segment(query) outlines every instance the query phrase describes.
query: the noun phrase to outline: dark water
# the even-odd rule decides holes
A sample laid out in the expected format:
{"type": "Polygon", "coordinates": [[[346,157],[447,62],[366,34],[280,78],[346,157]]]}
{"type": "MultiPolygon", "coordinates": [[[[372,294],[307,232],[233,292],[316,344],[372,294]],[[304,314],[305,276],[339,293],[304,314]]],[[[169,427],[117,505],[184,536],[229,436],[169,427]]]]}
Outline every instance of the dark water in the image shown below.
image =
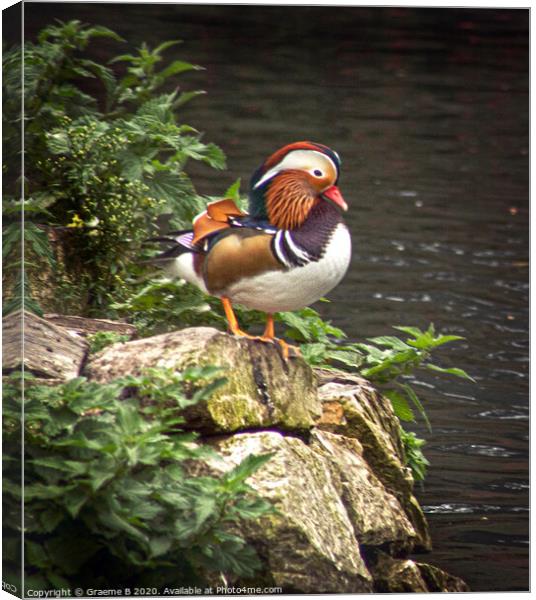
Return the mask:
{"type": "MultiPolygon", "coordinates": [[[[209,93],[184,109],[183,120],[206,132],[206,140],[220,144],[228,156],[229,170],[220,174],[198,166],[192,172],[201,193],[220,194],[240,175],[245,184],[258,162],[282,144],[301,139],[314,139],[335,148],[344,159],[340,187],[351,207],[348,217],[355,249],[350,273],[319,310],[356,340],[392,333],[390,325],[435,325],[444,332],[463,335],[467,340],[441,352],[441,365],[463,367],[476,379],[476,383],[431,377],[415,380],[434,428],[431,435],[419,425],[414,429],[428,439],[426,453],[432,464],[425,486],[418,494],[428,516],[434,542],[434,553],[422,558],[464,578],[473,590],[528,590],[528,365],[528,222],[528,10],[188,6],[166,5],[25,5],[28,36],[56,16],[107,25],[135,44],[181,38],[185,43],[176,50],[177,57],[206,66],[206,70],[181,79],[186,89],[204,88],[209,93]]],[[[103,43],[101,54],[117,51],[103,43]]]]}

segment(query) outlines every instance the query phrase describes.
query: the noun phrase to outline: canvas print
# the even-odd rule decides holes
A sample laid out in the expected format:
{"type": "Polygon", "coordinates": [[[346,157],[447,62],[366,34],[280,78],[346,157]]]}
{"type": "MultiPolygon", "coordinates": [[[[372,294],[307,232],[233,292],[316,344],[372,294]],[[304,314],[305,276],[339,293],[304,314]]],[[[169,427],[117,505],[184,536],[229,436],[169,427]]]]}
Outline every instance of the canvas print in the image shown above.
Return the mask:
{"type": "Polygon", "coordinates": [[[181,597],[186,596],[492,592],[529,591],[529,9],[399,6],[72,2],[27,2],[3,10],[3,592],[21,598],[84,598],[111,596],[181,597]]]}

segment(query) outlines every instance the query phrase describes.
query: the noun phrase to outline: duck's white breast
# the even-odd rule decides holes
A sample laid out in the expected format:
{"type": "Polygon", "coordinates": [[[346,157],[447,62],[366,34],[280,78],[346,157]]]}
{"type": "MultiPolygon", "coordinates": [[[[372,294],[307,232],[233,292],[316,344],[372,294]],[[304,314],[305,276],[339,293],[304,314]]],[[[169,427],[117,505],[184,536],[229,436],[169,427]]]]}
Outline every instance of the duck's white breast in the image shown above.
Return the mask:
{"type": "Polygon", "coordinates": [[[232,301],[242,304],[247,307],[270,313],[282,311],[296,310],[314,303],[335,287],[345,275],[351,259],[351,239],[347,228],[344,224],[340,223],[335,230],[326,247],[324,254],[320,260],[307,263],[306,265],[292,268],[286,271],[270,271],[257,276],[241,280],[229,288],[225,294],[232,301]]]}

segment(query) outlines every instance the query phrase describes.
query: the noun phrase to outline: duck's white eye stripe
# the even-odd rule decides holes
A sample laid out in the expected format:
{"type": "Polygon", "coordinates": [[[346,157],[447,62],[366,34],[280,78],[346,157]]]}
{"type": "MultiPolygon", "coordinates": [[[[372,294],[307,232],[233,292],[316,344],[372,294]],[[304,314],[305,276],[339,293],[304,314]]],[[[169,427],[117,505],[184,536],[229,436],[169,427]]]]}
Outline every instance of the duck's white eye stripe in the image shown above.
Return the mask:
{"type": "Polygon", "coordinates": [[[253,189],[256,189],[280,172],[287,169],[292,169],[307,170],[314,169],[316,165],[323,166],[329,171],[331,166],[333,173],[337,173],[337,168],[331,157],[321,152],[314,150],[295,150],[290,152],[276,165],[264,174],[258,182],[254,185],[253,189]]]}
{"type": "Polygon", "coordinates": [[[253,189],[256,189],[274,176],[281,170],[281,166],[276,166],[265,173],[265,175],[254,185],[253,189]]]}

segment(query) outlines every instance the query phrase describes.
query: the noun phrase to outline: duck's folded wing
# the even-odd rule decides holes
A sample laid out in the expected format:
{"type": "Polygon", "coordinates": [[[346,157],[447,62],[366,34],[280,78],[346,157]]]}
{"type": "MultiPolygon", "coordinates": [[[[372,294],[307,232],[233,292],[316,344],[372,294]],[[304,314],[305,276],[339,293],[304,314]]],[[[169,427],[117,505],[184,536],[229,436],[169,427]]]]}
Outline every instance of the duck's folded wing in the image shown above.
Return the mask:
{"type": "Polygon", "coordinates": [[[275,271],[284,270],[283,266],[274,254],[272,249],[273,235],[255,229],[245,228],[233,228],[228,231],[224,232],[217,236],[203,262],[203,277],[208,290],[212,293],[222,293],[239,281],[251,279],[268,271],[275,271]]]}

